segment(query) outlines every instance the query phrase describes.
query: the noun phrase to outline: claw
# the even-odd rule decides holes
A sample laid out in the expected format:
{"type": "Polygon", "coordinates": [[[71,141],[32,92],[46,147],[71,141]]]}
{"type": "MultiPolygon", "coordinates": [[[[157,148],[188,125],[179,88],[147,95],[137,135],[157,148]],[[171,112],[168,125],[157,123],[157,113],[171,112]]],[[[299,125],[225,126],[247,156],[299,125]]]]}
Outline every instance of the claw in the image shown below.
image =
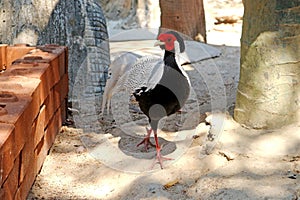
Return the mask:
{"type": "Polygon", "coordinates": [[[156,147],[155,146],[150,140],[150,136],[152,131],[151,127],[149,130],[146,126],[146,128],[147,134],[145,138],[138,144],[137,143],[137,147],[143,144],[144,144],[145,150],[148,151],[149,147],[149,143],[152,147],[156,147]]]}
{"type": "Polygon", "coordinates": [[[138,145],[137,143],[137,147],[138,147],[143,144],[144,144],[145,149],[147,152],[149,148],[149,144],[153,147],[155,147],[155,145],[151,142],[149,137],[145,137],[138,145]]]}
{"type": "Polygon", "coordinates": [[[162,170],[163,168],[163,161],[168,160],[175,160],[172,158],[165,157],[161,155],[160,150],[162,147],[157,149],[157,154],[155,159],[153,163],[152,164],[151,169],[153,169],[154,165],[157,163],[159,163],[162,170]]]}
{"type": "Polygon", "coordinates": [[[162,170],[163,168],[163,161],[166,160],[173,160],[172,158],[164,157],[162,156],[160,152],[162,147],[164,146],[162,145],[161,147],[159,144],[157,134],[157,130],[154,130],[154,136],[156,145],[156,149],[157,155],[156,153],[156,158],[153,163],[151,169],[153,168],[156,163],[159,163],[161,168],[162,170]]]}
{"type": "Polygon", "coordinates": [[[157,130],[153,130],[154,131],[155,145],[150,141],[150,136],[152,131],[152,128],[148,129],[149,128],[146,128],[147,134],[143,140],[138,144],[137,143],[137,147],[143,144],[144,144],[145,149],[147,152],[150,144],[152,147],[156,147],[156,157],[151,167],[152,170],[154,166],[157,163],[159,163],[162,170],[163,168],[163,161],[168,160],[173,160],[173,158],[171,158],[165,157],[161,155],[160,151],[163,146],[164,145],[160,146],[158,143],[157,132],[157,130]]]}

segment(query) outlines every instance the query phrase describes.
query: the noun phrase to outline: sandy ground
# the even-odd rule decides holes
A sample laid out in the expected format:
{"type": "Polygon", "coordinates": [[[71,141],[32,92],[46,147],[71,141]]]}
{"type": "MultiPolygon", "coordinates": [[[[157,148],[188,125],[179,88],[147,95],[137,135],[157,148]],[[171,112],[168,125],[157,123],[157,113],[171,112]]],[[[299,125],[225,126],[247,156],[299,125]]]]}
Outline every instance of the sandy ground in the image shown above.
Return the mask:
{"type": "Polygon", "coordinates": [[[241,17],[241,1],[208,1],[206,5],[209,9],[208,22],[208,42],[221,51],[222,55],[216,58],[202,61],[194,65],[184,66],[193,83],[193,91],[191,97],[182,112],[168,118],[161,123],[159,133],[160,144],[164,144],[163,153],[175,160],[164,162],[165,166],[162,171],[157,164],[151,169],[155,149],[151,147],[147,153],[141,147],[135,147],[145,132],[144,128],[147,124],[143,115],[137,112],[131,112],[131,117],[135,119],[135,124],[128,122],[121,125],[113,121],[113,115],[105,115],[103,119],[103,134],[86,133],[81,129],[63,126],[30,192],[28,199],[157,199],[161,200],[170,199],[233,199],[280,199],[295,200],[300,198],[300,124],[290,125],[277,130],[250,130],[242,127],[231,118],[232,114],[239,75],[239,44],[241,20],[234,24],[214,24],[215,16],[224,16],[228,13],[234,13],[241,17]],[[212,69],[216,69],[222,80],[221,87],[218,81],[214,84],[210,77],[216,77],[212,69]],[[212,106],[220,106],[221,113],[208,113],[212,106]],[[224,7],[228,8],[225,14],[221,12],[224,7]],[[216,90],[218,94],[211,92],[216,90]]]}
{"type": "MultiPolygon", "coordinates": [[[[193,101],[188,102],[186,110],[193,114],[186,119],[182,113],[169,118],[162,127],[159,133],[160,143],[164,144],[163,153],[176,160],[165,162],[165,167],[162,171],[157,164],[152,170],[150,170],[156,149],[152,148],[146,153],[142,147],[137,148],[136,144],[142,139],[137,135],[129,135],[127,129],[133,130],[131,123],[124,127],[120,127],[111,121],[110,116],[106,116],[103,126],[105,134],[98,134],[86,133],[79,129],[63,126],[27,199],[175,199],[297,199],[300,195],[300,134],[300,124],[291,125],[278,130],[248,130],[233,121],[230,114],[218,113],[206,116],[205,111],[209,106],[204,95],[199,98],[200,112],[196,112],[188,106],[193,105],[193,101]],[[208,133],[215,133],[216,139],[213,143],[207,142],[208,133]],[[175,122],[184,124],[184,127],[177,126],[175,122]],[[221,126],[221,130],[215,130],[215,126],[221,126]]],[[[225,89],[227,94],[227,110],[231,111],[235,96],[236,84],[235,77],[238,73],[238,57],[233,56],[239,53],[238,48],[221,46],[222,56],[214,59],[214,63],[226,72],[221,75],[228,83],[225,89]],[[233,70],[227,74],[229,68],[233,70]]],[[[138,113],[132,113],[139,119],[137,132],[142,135],[146,132],[142,127],[146,125],[144,118],[138,113]]]]}

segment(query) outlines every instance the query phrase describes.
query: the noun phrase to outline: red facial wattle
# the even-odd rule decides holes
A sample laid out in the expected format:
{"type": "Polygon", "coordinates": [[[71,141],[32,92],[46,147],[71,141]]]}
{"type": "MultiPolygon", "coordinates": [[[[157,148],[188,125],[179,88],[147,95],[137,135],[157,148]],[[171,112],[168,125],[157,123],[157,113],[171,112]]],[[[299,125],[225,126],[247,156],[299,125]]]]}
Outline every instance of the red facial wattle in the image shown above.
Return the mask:
{"type": "Polygon", "coordinates": [[[160,34],[158,38],[158,40],[159,40],[165,43],[165,50],[172,51],[174,50],[174,42],[177,40],[175,36],[171,34],[165,34],[167,33],[163,34],[165,33],[161,34],[160,34]]]}

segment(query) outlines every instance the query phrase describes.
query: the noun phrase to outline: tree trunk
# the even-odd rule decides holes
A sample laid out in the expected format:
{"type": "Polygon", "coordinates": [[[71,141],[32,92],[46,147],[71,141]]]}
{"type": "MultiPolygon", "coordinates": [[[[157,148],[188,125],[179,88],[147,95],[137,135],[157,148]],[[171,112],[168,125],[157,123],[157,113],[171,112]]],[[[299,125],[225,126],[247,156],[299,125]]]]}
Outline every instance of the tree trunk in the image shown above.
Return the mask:
{"type": "Polygon", "coordinates": [[[205,18],[204,11],[203,0],[160,0],[161,16],[161,29],[170,29],[175,30],[188,36],[193,39],[198,38],[202,38],[199,40],[206,42],[206,35],[205,18]]]}
{"type": "Polygon", "coordinates": [[[245,7],[241,45],[241,63],[240,78],[234,115],[235,120],[240,123],[252,128],[276,128],[300,120],[300,20],[299,16],[300,10],[300,5],[299,0],[244,0],[244,7],[245,7]]]}

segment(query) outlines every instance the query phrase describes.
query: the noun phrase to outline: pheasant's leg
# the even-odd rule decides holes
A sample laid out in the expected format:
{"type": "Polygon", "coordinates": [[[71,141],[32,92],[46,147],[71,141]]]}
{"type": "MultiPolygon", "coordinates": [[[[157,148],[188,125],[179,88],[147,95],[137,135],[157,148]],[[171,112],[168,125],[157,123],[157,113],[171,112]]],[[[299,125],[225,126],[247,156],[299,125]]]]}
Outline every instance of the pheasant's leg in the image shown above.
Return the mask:
{"type": "Polygon", "coordinates": [[[144,145],[146,151],[148,150],[148,146],[149,144],[154,147],[156,146],[150,142],[150,137],[152,130],[152,128],[149,129],[146,127],[147,134],[145,138],[138,144],[137,143],[137,147],[141,145],[141,144],[145,144],[144,145]]]}
{"type": "Polygon", "coordinates": [[[156,160],[155,158],[154,162],[151,167],[152,169],[157,161],[160,165],[161,169],[163,169],[163,160],[173,160],[173,158],[171,158],[163,157],[160,152],[161,148],[159,145],[158,140],[157,134],[157,130],[153,130],[155,139],[156,147],[156,153],[157,151],[156,160]]]}

